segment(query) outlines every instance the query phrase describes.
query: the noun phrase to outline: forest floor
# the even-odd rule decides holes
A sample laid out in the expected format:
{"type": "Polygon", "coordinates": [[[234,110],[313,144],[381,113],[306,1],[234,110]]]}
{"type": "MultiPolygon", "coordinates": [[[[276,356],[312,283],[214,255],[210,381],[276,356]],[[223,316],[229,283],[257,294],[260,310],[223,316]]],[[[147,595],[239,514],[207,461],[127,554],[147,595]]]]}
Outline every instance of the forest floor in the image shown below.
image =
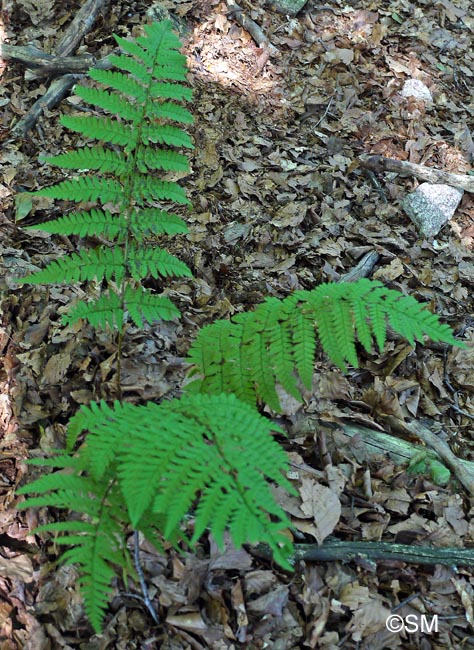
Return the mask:
{"type": "MultiPolygon", "coordinates": [[[[259,47],[220,0],[179,0],[160,4],[176,12],[189,28],[184,40],[193,91],[192,172],[182,182],[194,207],[186,216],[191,232],[174,240],[170,249],[191,267],[195,278],[171,282],[170,294],[184,315],[181,320],[142,330],[130,327],[125,340],[122,373],[125,399],[137,403],[175,394],[184,377],[183,361],[191,341],[201,326],[253,307],[267,296],[279,297],[343,277],[370,251],[379,255],[371,276],[426,303],[467,342],[466,350],[416,347],[391,339],[382,354],[362,355],[361,368],[341,375],[321,354],[316,363],[314,389],[302,405],[288,399],[279,422],[290,433],[287,448],[295,468],[293,479],[300,496],[281,501],[296,525],[295,542],[316,543],[330,535],[345,541],[381,541],[437,547],[469,547],[474,541],[474,517],[469,494],[454,479],[441,488],[429,475],[414,475],[384,454],[363,457],[359,442],[344,435],[344,425],[351,424],[390,433],[400,424],[416,421],[446,440],[457,457],[474,461],[473,421],[474,417],[474,199],[467,191],[453,218],[434,239],[422,239],[400,205],[403,198],[418,185],[416,180],[391,173],[368,175],[360,165],[361,154],[377,154],[468,176],[474,159],[474,47],[474,21],[471,0],[351,0],[330,0],[322,7],[310,0],[296,17],[283,16],[262,0],[240,3],[268,37],[272,47],[259,47]],[[399,94],[408,79],[418,79],[432,92],[432,103],[399,94]]],[[[290,575],[246,549],[217,549],[212,539],[204,539],[196,554],[159,556],[146,542],[141,545],[141,559],[152,599],[163,623],[157,627],[140,603],[126,596],[118,579],[102,635],[93,635],[84,615],[74,569],[54,567],[57,549],[50,537],[31,533],[34,526],[57,516],[52,511],[18,512],[15,490],[32,471],[23,461],[63,445],[67,421],[82,403],[115,397],[116,339],[109,333],[96,333],[88,326],[64,327],[59,320],[64,306],[77,296],[77,287],[18,287],[14,278],[77,247],[78,241],[22,228],[59,214],[59,207],[43,198],[29,214],[17,197],[61,179],[64,174],[39,161],[39,155],[52,155],[73,148],[78,139],[59,124],[60,113],[74,111],[81,101],[72,92],[23,137],[12,137],[11,129],[48,87],[48,79],[25,79],[23,65],[5,60],[0,68],[0,184],[2,327],[0,331],[0,650],[114,649],[335,648],[465,648],[474,646],[474,572],[467,566],[428,565],[355,556],[342,561],[300,562],[290,575]],[[437,622],[437,631],[412,627],[391,633],[384,623],[393,612],[407,620],[437,622]]],[[[82,4],[77,0],[3,1],[3,39],[14,45],[32,44],[53,52],[56,41],[82,4]]],[[[115,47],[111,35],[136,36],[147,19],[147,1],[112,2],[86,37],[82,49],[100,59],[115,47]]]]}

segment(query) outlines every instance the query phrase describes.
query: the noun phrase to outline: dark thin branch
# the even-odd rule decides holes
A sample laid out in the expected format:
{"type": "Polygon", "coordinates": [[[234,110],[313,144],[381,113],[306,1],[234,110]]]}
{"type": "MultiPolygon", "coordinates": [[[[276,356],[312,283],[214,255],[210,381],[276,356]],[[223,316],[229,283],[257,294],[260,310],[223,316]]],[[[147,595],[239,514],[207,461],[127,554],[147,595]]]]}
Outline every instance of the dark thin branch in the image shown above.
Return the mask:
{"type": "Polygon", "coordinates": [[[11,60],[21,63],[27,67],[35,69],[37,76],[44,76],[71,73],[86,73],[90,67],[94,66],[95,62],[95,58],[91,55],[73,56],[65,57],[48,54],[33,45],[23,46],[17,46],[5,44],[0,44],[0,58],[11,60]]]}
{"type": "MultiPolygon", "coordinates": [[[[316,544],[299,544],[295,545],[294,553],[290,559],[291,562],[306,561],[323,562],[340,560],[341,561],[373,560],[394,561],[402,561],[408,563],[430,565],[440,564],[446,566],[472,565],[474,561],[474,548],[463,549],[455,547],[435,548],[426,546],[406,545],[387,542],[350,542],[329,538],[320,546],[316,544]]],[[[270,548],[263,544],[251,549],[253,554],[268,560],[273,559],[273,554],[270,548]]]]}

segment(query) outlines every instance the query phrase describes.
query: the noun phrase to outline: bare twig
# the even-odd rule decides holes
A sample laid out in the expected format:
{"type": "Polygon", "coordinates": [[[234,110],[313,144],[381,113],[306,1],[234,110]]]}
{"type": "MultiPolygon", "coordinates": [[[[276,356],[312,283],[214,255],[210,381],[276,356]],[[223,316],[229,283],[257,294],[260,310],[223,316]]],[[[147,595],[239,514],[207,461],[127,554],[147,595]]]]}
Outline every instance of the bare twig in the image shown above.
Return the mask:
{"type": "MultiPolygon", "coordinates": [[[[474,548],[447,547],[439,548],[424,546],[398,544],[389,542],[342,541],[332,538],[327,538],[321,546],[314,544],[296,544],[293,555],[290,559],[291,562],[302,561],[313,561],[317,562],[338,560],[346,561],[362,559],[388,561],[396,560],[408,563],[428,565],[440,564],[446,566],[471,565],[474,561],[474,548]]],[[[271,560],[273,556],[271,550],[266,545],[262,544],[250,549],[253,554],[271,560]]]]}
{"type": "MultiPolygon", "coordinates": [[[[56,56],[65,57],[69,55],[76,49],[83,38],[90,30],[100,11],[104,9],[109,0],[86,0],[65,32],[56,49],[56,56]]],[[[58,104],[66,95],[69,90],[82,76],[77,74],[68,74],[53,81],[46,94],[35,102],[28,113],[17,123],[12,131],[14,136],[24,136],[35,124],[45,109],[50,109],[58,104]]],[[[42,75],[32,72],[29,78],[42,75]]]]}
{"type": "Polygon", "coordinates": [[[394,429],[410,435],[415,435],[427,445],[432,450],[436,453],[441,460],[453,473],[469,494],[470,496],[474,496],[474,474],[472,469],[466,465],[466,462],[461,460],[452,452],[447,443],[442,440],[434,433],[420,423],[416,421],[408,423],[403,422],[392,416],[386,418],[389,423],[394,429]]]}
{"type": "Polygon", "coordinates": [[[83,75],[68,74],[54,80],[44,96],[37,100],[27,113],[15,126],[12,130],[13,136],[24,136],[36,123],[39,117],[43,114],[44,110],[56,106],[66,95],[69,90],[83,75]]]}

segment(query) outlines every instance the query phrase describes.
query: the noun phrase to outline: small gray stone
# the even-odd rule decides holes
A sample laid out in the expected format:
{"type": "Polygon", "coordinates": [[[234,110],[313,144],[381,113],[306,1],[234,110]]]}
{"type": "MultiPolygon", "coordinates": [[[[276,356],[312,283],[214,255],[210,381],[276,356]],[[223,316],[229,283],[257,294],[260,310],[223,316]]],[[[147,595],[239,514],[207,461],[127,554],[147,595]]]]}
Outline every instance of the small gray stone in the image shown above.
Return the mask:
{"type": "Polygon", "coordinates": [[[453,216],[463,196],[463,190],[458,189],[445,184],[437,184],[423,183],[413,192],[408,195],[401,204],[406,213],[417,227],[421,235],[427,238],[434,237],[441,229],[453,216]]]}

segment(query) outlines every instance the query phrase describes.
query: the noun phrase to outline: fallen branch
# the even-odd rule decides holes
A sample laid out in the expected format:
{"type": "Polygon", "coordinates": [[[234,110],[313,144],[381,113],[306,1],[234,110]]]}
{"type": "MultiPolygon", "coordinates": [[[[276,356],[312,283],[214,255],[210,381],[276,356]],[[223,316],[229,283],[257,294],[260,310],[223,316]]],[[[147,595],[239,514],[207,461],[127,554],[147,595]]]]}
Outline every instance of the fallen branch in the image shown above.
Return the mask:
{"type": "Polygon", "coordinates": [[[69,90],[83,75],[78,75],[68,74],[54,80],[45,94],[40,99],[35,102],[28,112],[15,126],[12,130],[12,135],[16,137],[25,135],[36,123],[39,118],[43,113],[45,109],[49,109],[59,104],[66,95],[69,90]]]}
{"type": "Polygon", "coordinates": [[[362,168],[371,170],[377,172],[394,172],[401,175],[410,176],[435,184],[446,184],[450,186],[459,188],[469,192],[474,192],[474,178],[467,175],[456,174],[439,170],[421,165],[377,155],[368,157],[363,155],[358,159],[362,168]]]}
{"type": "Polygon", "coordinates": [[[0,44],[0,58],[7,60],[12,60],[20,63],[29,68],[37,69],[36,76],[44,76],[73,73],[86,73],[95,63],[95,58],[88,54],[80,56],[55,56],[44,52],[38,48],[32,45],[24,46],[17,46],[5,44],[0,44]]]}
{"type": "MultiPolygon", "coordinates": [[[[29,130],[33,128],[39,118],[43,113],[45,109],[49,109],[53,108],[61,102],[68,92],[79,80],[83,78],[84,74],[66,74],[54,80],[45,94],[38,100],[33,105],[28,112],[15,126],[12,130],[12,134],[17,137],[26,135],[29,130]]],[[[97,62],[94,67],[104,69],[112,67],[107,56],[97,62]]]]}
{"type": "Polygon", "coordinates": [[[415,435],[427,445],[452,472],[469,494],[470,496],[474,496],[474,463],[466,461],[460,459],[452,452],[447,443],[442,440],[434,433],[417,421],[406,423],[390,415],[387,420],[392,428],[399,431],[412,436],[415,435]]]}
{"type": "MultiPolygon", "coordinates": [[[[105,8],[109,0],[86,0],[67,29],[56,48],[56,56],[65,57],[73,53],[84,37],[90,30],[101,10],[105,8]]],[[[28,112],[15,126],[12,130],[14,136],[24,136],[36,123],[38,119],[43,113],[45,109],[50,109],[57,105],[66,95],[68,91],[82,76],[77,74],[68,74],[55,80],[44,96],[38,99],[28,112]]],[[[42,75],[32,72],[29,79],[42,75]]]]}
{"type": "MultiPolygon", "coordinates": [[[[402,561],[407,563],[451,566],[470,565],[474,564],[474,548],[463,548],[453,547],[435,548],[426,546],[406,545],[387,542],[351,542],[328,538],[320,546],[316,544],[296,544],[290,562],[307,561],[319,562],[341,560],[339,561],[364,560],[402,561]]],[[[271,549],[263,545],[259,545],[251,549],[252,553],[264,559],[271,560],[273,556],[271,549]]]]}
{"type": "MultiPolygon", "coordinates": [[[[77,48],[86,34],[88,34],[99,14],[108,4],[109,0],[86,0],[77,13],[75,17],[66,30],[61,39],[55,48],[55,54],[60,57],[65,57],[71,55],[77,48]]],[[[32,80],[40,76],[37,72],[31,72],[24,77],[28,80],[32,80]]]]}
{"type": "Polygon", "coordinates": [[[345,274],[340,277],[339,282],[354,282],[362,278],[366,278],[370,276],[375,266],[380,259],[380,255],[375,251],[369,251],[359,261],[355,267],[345,274]]]}
{"type": "MultiPolygon", "coordinates": [[[[355,561],[366,560],[401,561],[406,563],[450,566],[469,565],[474,564],[474,548],[463,548],[454,547],[436,548],[425,546],[405,545],[388,542],[343,541],[333,538],[328,538],[321,544],[296,544],[290,562],[307,561],[321,562],[336,561],[355,561]]],[[[385,433],[362,426],[337,422],[337,429],[349,438],[359,439],[361,445],[350,447],[356,459],[361,461],[360,452],[369,456],[374,455],[387,454],[397,463],[407,463],[421,451],[426,451],[426,447],[408,442],[385,433]]],[[[450,451],[448,446],[424,426],[418,423],[405,424],[392,416],[390,425],[406,433],[414,434],[425,442],[435,456],[445,463],[471,494],[474,483],[474,463],[466,460],[459,459],[450,451]]],[[[298,422],[298,432],[312,431],[322,423],[313,417],[307,415],[303,421],[298,422]]],[[[249,548],[253,555],[268,560],[272,560],[273,553],[265,544],[249,548]]],[[[307,471],[305,467],[300,467],[301,471],[307,471]]],[[[333,428],[335,423],[327,423],[333,428]]],[[[338,441],[339,448],[342,443],[338,441]]]]}
{"type": "MultiPolygon", "coordinates": [[[[387,455],[398,464],[407,464],[421,452],[427,452],[446,466],[471,496],[474,496],[474,462],[461,459],[454,455],[447,444],[431,431],[416,421],[410,423],[406,423],[393,416],[387,416],[384,420],[391,429],[411,438],[418,437],[426,446],[409,442],[401,438],[357,424],[349,424],[339,420],[335,423],[326,422],[322,423],[313,416],[306,416],[298,423],[298,433],[313,432],[323,424],[335,428],[343,435],[349,438],[359,439],[360,445],[350,445],[351,452],[358,462],[363,462],[372,456],[387,455]]],[[[338,440],[338,448],[342,442],[338,440]]]]}

